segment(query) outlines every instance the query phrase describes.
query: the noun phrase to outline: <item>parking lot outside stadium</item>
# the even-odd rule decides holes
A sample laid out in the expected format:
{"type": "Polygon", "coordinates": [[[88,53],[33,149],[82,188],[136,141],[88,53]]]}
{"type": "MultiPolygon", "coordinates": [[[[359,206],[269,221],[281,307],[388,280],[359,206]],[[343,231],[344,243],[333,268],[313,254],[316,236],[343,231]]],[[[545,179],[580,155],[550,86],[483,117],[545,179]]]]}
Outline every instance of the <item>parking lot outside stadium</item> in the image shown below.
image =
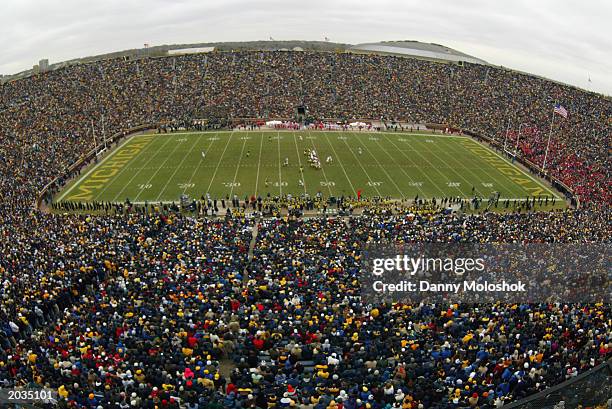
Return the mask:
{"type": "MultiPolygon", "coordinates": [[[[380,407],[396,404],[412,407],[450,407],[518,400],[596,367],[611,355],[609,304],[362,305],[355,280],[362,243],[380,240],[405,241],[610,242],[609,171],[606,150],[610,101],[593,94],[511,72],[490,69],[485,85],[484,68],[468,65],[455,73],[449,85],[447,66],[391,57],[255,52],[198,56],[130,62],[112,60],[75,67],[3,85],[0,100],[0,190],[2,302],[0,377],[8,387],[28,382],[55,388],[61,400],[87,407],[122,405],[176,407],[180,404],[236,408],[295,402],[305,407],[380,407]],[[257,220],[235,215],[219,221],[168,212],[146,216],[125,211],[113,216],[50,214],[31,208],[39,189],[93,147],[87,119],[104,117],[107,133],[162,119],[189,122],[205,71],[205,101],[226,106],[231,112],[257,114],[264,110],[290,116],[304,83],[311,115],[399,116],[469,125],[489,135],[503,135],[504,108],[512,103],[512,115],[524,115],[544,130],[550,107],[549,94],[563,100],[571,115],[556,131],[549,169],[584,198],[585,208],[554,212],[453,214],[437,206],[370,206],[361,216],[348,219],[317,217],[306,220],[285,217],[257,220]],[[283,91],[261,104],[266,78],[283,91]],[[173,88],[164,80],[176,64],[183,65],[173,88]],[[513,83],[505,94],[492,85],[513,83]],[[353,78],[366,79],[361,88],[352,87],[353,78]],[[264,74],[271,65],[281,78],[264,74]],[[306,67],[322,68],[309,77],[306,67]]],[[[525,135],[519,153],[542,164],[542,131],[525,135]]]]}

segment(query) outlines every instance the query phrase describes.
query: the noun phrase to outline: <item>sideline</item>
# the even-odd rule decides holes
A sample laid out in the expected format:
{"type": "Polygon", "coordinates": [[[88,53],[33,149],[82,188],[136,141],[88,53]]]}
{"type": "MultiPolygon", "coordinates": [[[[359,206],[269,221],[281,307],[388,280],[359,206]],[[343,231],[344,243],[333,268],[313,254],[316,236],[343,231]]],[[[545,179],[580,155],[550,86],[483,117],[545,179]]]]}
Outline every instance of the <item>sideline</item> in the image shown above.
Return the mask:
{"type": "Polygon", "coordinates": [[[65,196],[69,193],[83,181],[92,173],[99,167],[105,163],[109,159],[117,154],[128,142],[137,137],[149,134],[143,133],[136,133],[126,137],[121,143],[107,153],[101,161],[97,163],[90,164],[91,168],[83,175],[80,174],[69,182],[70,186],[58,197],[53,201],[55,202],[63,200],[65,196]]]}
{"type": "MultiPolygon", "coordinates": [[[[279,130],[272,129],[256,130],[232,130],[220,131],[216,130],[185,132],[172,132],[160,133],[152,131],[150,129],[129,135],[107,153],[101,161],[97,163],[91,163],[89,168],[85,174],[80,174],[71,179],[65,186],[68,186],[60,195],[55,197],[51,202],[60,202],[91,174],[108,160],[115,155],[127,144],[135,138],[142,136],[169,136],[180,135],[213,134],[231,134],[225,147],[226,149],[233,134],[239,132],[258,132],[262,133],[266,132],[287,133],[305,132],[309,133],[323,132],[326,136],[330,133],[344,134],[349,133],[356,135],[363,134],[384,135],[392,143],[392,135],[405,136],[419,136],[441,138],[450,138],[470,140],[477,146],[489,151],[496,156],[511,166],[518,169],[521,174],[527,177],[547,192],[551,193],[553,197],[564,202],[567,201],[553,187],[547,185],[533,176],[530,171],[519,164],[513,163],[508,159],[499,154],[496,150],[484,142],[478,140],[468,135],[442,134],[434,133],[412,132],[376,131],[352,131],[330,130],[299,130],[299,131],[287,129],[279,130]]],[[[500,201],[520,202],[526,200],[523,198],[499,198],[500,201]]],[[[169,201],[156,201],[156,203],[169,204],[175,202],[169,201]]],[[[146,202],[133,201],[134,204],[141,204],[146,202]]],[[[211,180],[211,185],[214,179],[214,176],[211,180]]]]}

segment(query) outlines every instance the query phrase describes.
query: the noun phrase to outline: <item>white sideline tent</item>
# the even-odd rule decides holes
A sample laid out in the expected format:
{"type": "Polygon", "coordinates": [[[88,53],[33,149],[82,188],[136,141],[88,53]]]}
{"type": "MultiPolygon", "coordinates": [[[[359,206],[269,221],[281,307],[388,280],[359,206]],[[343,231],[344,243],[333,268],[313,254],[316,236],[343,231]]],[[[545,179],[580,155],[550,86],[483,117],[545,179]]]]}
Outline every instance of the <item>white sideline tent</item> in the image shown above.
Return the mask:
{"type": "Polygon", "coordinates": [[[282,124],[282,121],[278,120],[271,120],[273,121],[268,121],[266,122],[266,126],[271,126],[271,127],[282,124]]]}
{"type": "Polygon", "coordinates": [[[363,127],[367,126],[367,124],[363,122],[355,122],[348,124],[352,127],[361,127],[359,126],[363,127]]]}

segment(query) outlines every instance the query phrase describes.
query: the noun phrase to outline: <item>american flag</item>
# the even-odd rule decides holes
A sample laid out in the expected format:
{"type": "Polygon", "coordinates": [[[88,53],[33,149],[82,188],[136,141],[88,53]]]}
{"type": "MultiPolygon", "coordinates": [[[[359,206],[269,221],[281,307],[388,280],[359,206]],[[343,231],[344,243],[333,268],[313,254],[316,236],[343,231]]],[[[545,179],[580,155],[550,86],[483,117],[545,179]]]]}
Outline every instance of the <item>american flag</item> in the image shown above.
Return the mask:
{"type": "Polygon", "coordinates": [[[563,106],[559,104],[555,104],[554,109],[554,113],[556,113],[560,115],[565,118],[567,118],[568,114],[568,112],[563,106]]]}

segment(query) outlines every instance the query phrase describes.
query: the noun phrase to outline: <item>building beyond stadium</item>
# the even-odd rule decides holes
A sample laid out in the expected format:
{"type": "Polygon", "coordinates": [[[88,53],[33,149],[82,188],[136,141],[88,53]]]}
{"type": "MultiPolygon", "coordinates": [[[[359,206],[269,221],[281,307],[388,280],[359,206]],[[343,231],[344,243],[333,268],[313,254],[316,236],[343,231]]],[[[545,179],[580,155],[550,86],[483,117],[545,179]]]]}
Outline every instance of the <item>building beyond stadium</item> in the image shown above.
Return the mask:
{"type": "Polygon", "coordinates": [[[444,46],[432,43],[423,43],[416,41],[385,41],[387,42],[369,43],[365,43],[352,46],[347,50],[358,53],[371,53],[387,55],[392,55],[407,56],[424,59],[452,62],[466,62],[478,64],[489,64],[483,60],[444,46]]]}

